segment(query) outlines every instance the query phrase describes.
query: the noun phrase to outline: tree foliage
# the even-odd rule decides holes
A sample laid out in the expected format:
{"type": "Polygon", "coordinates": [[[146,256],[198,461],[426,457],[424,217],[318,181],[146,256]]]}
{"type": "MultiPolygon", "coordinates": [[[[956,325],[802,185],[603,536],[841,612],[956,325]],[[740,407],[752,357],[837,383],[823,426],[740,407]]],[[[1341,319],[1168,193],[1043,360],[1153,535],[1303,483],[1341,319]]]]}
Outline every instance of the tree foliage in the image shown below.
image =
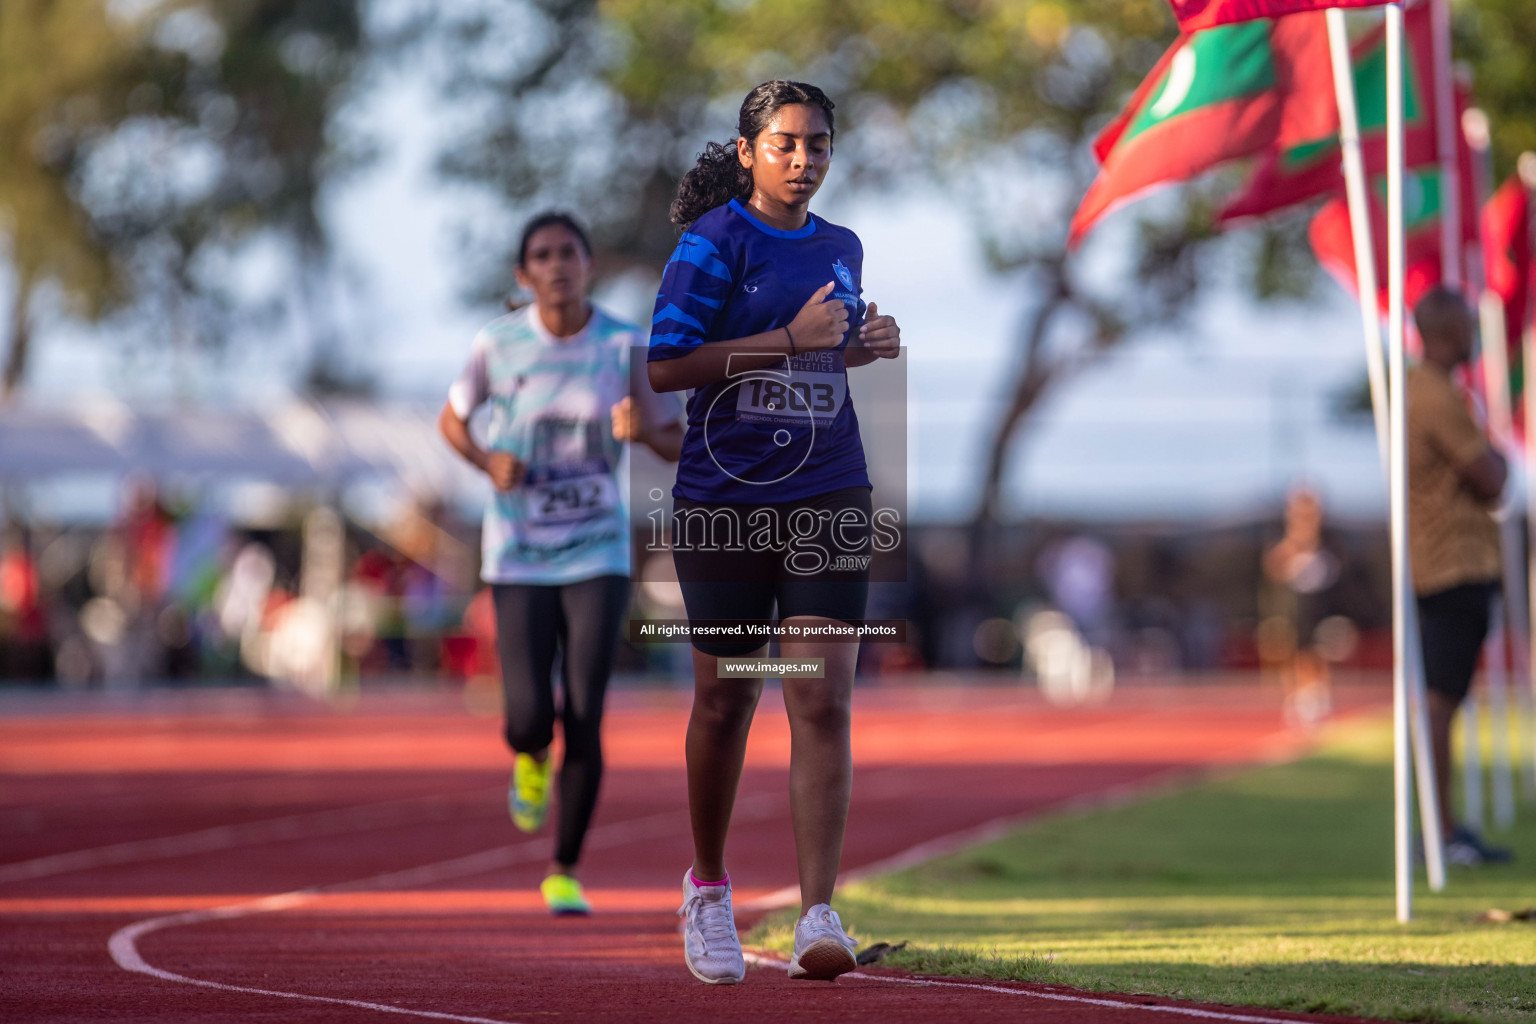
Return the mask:
{"type": "MultiPolygon", "coordinates": [[[[613,249],[627,257],[653,260],[670,250],[674,234],[665,228],[666,202],[649,202],[651,191],[668,198],[705,139],[732,135],[736,105],[747,89],[773,76],[795,76],[822,85],[839,101],[838,176],[876,185],[916,172],[935,171],[956,190],[974,188],[990,168],[1092,166],[1077,143],[1154,62],[1173,31],[1163,0],[1072,0],[937,2],[930,0],[754,0],[532,0],[512,8],[490,9],[445,25],[452,55],[451,96],[478,103],[477,113],[444,162],[449,173],[489,186],[521,208],[559,200],[579,208],[613,249]]],[[[1017,239],[994,248],[1017,258],[1017,239]]]]}
{"type": "MultiPolygon", "coordinates": [[[[1165,0],[528,0],[443,19],[451,46],[450,93],[471,111],[444,167],[452,176],[484,186],[520,214],[537,206],[568,205],[591,222],[609,268],[636,262],[659,266],[676,237],[665,218],[673,188],[707,138],[728,139],[741,94],[772,76],[813,80],[834,95],[838,105],[837,178],[866,187],[916,181],[969,210],[991,264],[1031,299],[1018,330],[1018,354],[992,434],[976,515],[982,525],[996,518],[1014,436],[1051,389],[1140,329],[1177,320],[1210,270],[1215,197],[1208,181],[1176,192],[1130,232],[1102,230],[1087,245],[1093,260],[1120,267],[1112,286],[1093,281],[1064,247],[1068,218],[1096,171],[1086,144],[1155,62],[1176,31],[1165,0]]],[[[1528,42],[1536,36],[1536,0],[1462,0],[1457,7],[1458,53],[1473,63],[1480,99],[1493,117],[1500,164],[1506,167],[1536,132],[1536,65],[1528,42]]],[[[1251,290],[1261,298],[1306,296],[1317,274],[1305,241],[1305,211],[1255,230],[1241,248],[1251,290]]],[[[482,294],[504,293],[510,283],[511,222],[478,237],[477,263],[494,269],[482,282],[482,294]]]]}
{"type": "Polygon", "coordinates": [[[1477,103],[1491,115],[1495,172],[1501,176],[1512,174],[1519,153],[1536,150],[1536,0],[1462,0],[1453,7],[1455,31],[1454,48],[1458,59],[1468,61],[1473,74],[1473,88],[1477,103]]]}
{"type": "MultiPolygon", "coordinates": [[[[675,184],[707,137],[729,138],[740,98],[753,85],[776,76],[815,81],[838,101],[837,175],[870,187],[921,177],[970,209],[992,264],[1023,279],[1037,300],[1020,329],[1020,357],[992,443],[978,516],[993,517],[1015,429],[1052,385],[1119,342],[1128,324],[1176,317],[1197,279],[1195,247],[1210,232],[1176,209],[1173,225],[1144,232],[1143,256],[1130,264],[1145,286],[1099,295],[1084,284],[1065,250],[1066,220],[1095,171],[1085,143],[1156,60],[1175,30],[1163,0],[845,0],[680,0],[547,0],[521,6],[521,25],[488,13],[451,27],[461,60],[451,83],[455,95],[479,98],[491,121],[458,144],[444,165],[451,174],[489,186],[521,209],[559,203],[580,210],[613,261],[660,264],[676,239],[665,215],[675,184]],[[485,54],[516,54],[499,63],[485,54]]],[[[507,267],[510,234],[490,241],[496,267],[507,267]]],[[[485,291],[504,289],[508,272],[499,268],[485,291]]]]}
{"type": "Polygon", "coordinates": [[[36,298],[52,285],[69,313],[94,321],[112,313],[134,313],[154,340],[216,340],[228,335],[243,299],[229,288],[230,265],[241,245],[263,232],[291,247],[300,284],[326,253],[316,200],[329,175],[342,163],[331,145],[331,119],[351,80],[363,38],[356,0],[7,0],[0,8],[0,226],[7,245],[13,288],[2,388],[9,395],[23,379],[36,326],[36,298]]]}

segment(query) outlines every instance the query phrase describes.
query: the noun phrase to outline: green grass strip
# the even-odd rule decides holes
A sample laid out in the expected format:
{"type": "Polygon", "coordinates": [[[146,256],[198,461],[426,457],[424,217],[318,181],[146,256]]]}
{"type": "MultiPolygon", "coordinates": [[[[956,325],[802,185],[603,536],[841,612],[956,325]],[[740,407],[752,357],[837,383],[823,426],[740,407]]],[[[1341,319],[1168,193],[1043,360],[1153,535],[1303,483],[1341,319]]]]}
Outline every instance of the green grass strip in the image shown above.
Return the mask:
{"type": "MultiPolygon", "coordinates": [[[[840,891],[835,906],[860,940],[910,943],[885,963],[923,973],[1039,981],[1097,991],[1141,993],[1191,1000],[1430,1022],[1465,1021],[1536,1024],[1536,921],[1477,921],[1491,907],[1518,912],[1536,904],[1536,806],[1522,802],[1516,828],[1491,838],[1516,850],[1514,865],[1451,869],[1446,892],[1430,895],[1420,873],[1412,924],[1394,922],[1390,731],[1376,722],[1339,731],[1315,754],[1292,764],[1256,769],[1129,805],[1042,820],[996,842],[840,891]]],[[[756,945],[788,953],[793,914],[770,917],[748,939],[756,945]]]]}

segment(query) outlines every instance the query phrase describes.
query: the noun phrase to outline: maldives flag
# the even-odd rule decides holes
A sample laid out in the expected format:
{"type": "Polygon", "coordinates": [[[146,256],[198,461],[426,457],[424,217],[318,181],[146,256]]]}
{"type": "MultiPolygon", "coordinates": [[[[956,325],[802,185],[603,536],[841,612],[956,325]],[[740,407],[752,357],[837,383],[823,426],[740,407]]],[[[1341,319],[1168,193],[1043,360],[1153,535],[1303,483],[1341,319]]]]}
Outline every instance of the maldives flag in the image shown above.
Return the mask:
{"type": "Polygon", "coordinates": [[[1100,133],[1093,146],[1102,168],[1072,220],[1068,245],[1075,246],[1100,217],[1158,184],[1189,179],[1226,161],[1325,134],[1331,93],[1326,34],[1322,15],[1306,15],[1274,21],[1261,20],[1221,27],[1178,38],[1138,88],[1124,110],[1100,133]]]}
{"type": "MultiPolygon", "coordinates": [[[[1510,376],[1511,407],[1516,436],[1524,437],[1523,366],[1522,335],[1532,314],[1531,301],[1536,260],[1530,222],[1531,208],[1530,194],[1517,174],[1499,188],[1485,205],[1482,214],[1483,255],[1486,287],[1502,300],[1505,327],[1506,361],[1510,376]]],[[[1473,379],[1482,382],[1482,374],[1478,372],[1473,379]]],[[[1483,345],[1493,343],[1493,339],[1484,338],[1483,345]]]]}
{"type": "MultiPolygon", "coordinates": [[[[1327,101],[1327,127],[1323,132],[1289,146],[1279,145],[1261,160],[1242,189],[1224,207],[1218,219],[1223,223],[1247,217],[1259,216],[1344,190],[1336,103],[1331,93],[1327,101]]],[[[1420,4],[1405,13],[1404,112],[1405,155],[1408,166],[1437,161],[1434,60],[1430,4],[1420,4]]],[[[1386,163],[1385,29],[1378,27],[1352,47],[1352,64],[1363,161],[1368,174],[1384,171],[1386,163]]],[[[1458,104],[1466,100],[1458,88],[1458,104]]]]}
{"type": "Polygon", "coordinates": [[[1168,0],[1183,32],[1190,33],[1222,25],[1322,10],[1329,8],[1355,8],[1383,5],[1387,0],[1168,0]]]}
{"type": "MultiPolygon", "coordinates": [[[[1405,306],[1410,311],[1419,298],[1442,280],[1441,239],[1441,174],[1437,163],[1408,169],[1404,182],[1405,271],[1405,306]]],[[[1353,294],[1358,289],[1349,211],[1344,197],[1334,197],[1320,209],[1311,222],[1309,236],[1317,260],[1353,294]]],[[[1388,308],[1386,186],[1385,174],[1371,177],[1368,199],[1371,217],[1372,239],[1378,285],[1378,305],[1384,311],[1388,308]]],[[[1463,217],[1463,250],[1477,239],[1476,227],[1472,217],[1463,217]]],[[[1471,169],[1464,167],[1462,173],[1464,209],[1471,209],[1469,181],[1471,169]]]]}
{"type": "Polygon", "coordinates": [[[1512,360],[1519,354],[1521,336],[1529,317],[1533,266],[1533,240],[1530,225],[1530,194],[1516,174],[1501,186],[1485,205],[1482,215],[1485,279],[1487,287],[1501,298],[1504,306],[1505,324],[1512,360]]]}

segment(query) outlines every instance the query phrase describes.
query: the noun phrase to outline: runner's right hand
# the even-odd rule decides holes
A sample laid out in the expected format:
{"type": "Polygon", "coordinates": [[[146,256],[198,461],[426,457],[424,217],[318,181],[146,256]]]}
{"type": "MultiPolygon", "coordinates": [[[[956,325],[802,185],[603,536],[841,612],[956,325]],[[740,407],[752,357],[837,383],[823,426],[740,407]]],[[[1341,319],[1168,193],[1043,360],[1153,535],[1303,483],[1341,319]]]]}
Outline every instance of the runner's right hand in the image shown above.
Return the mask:
{"type": "Polygon", "coordinates": [[[526,470],[525,464],[510,453],[501,451],[495,451],[487,453],[482,467],[497,490],[505,492],[513,490],[521,484],[526,470]]]}
{"type": "Polygon", "coordinates": [[[798,313],[788,327],[797,350],[802,351],[831,349],[838,346],[846,333],[849,319],[846,305],[841,299],[827,299],[834,286],[834,282],[829,282],[814,293],[798,313]]]}

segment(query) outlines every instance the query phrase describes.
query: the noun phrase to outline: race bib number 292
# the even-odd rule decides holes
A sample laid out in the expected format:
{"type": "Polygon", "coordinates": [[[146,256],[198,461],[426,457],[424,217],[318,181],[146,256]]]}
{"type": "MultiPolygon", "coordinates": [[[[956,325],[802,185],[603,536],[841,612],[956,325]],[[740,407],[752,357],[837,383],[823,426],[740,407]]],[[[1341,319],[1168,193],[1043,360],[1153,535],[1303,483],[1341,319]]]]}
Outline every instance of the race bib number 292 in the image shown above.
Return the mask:
{"type": "Polygon", "coordinates": [[[528,521],[534,525],[551,526],[580,522],[605,515],[618,505],[618,496],[615,482],[604,461],[596,460],[595,464],[560,466],[531,467],[524,483],[528,521]]]}

